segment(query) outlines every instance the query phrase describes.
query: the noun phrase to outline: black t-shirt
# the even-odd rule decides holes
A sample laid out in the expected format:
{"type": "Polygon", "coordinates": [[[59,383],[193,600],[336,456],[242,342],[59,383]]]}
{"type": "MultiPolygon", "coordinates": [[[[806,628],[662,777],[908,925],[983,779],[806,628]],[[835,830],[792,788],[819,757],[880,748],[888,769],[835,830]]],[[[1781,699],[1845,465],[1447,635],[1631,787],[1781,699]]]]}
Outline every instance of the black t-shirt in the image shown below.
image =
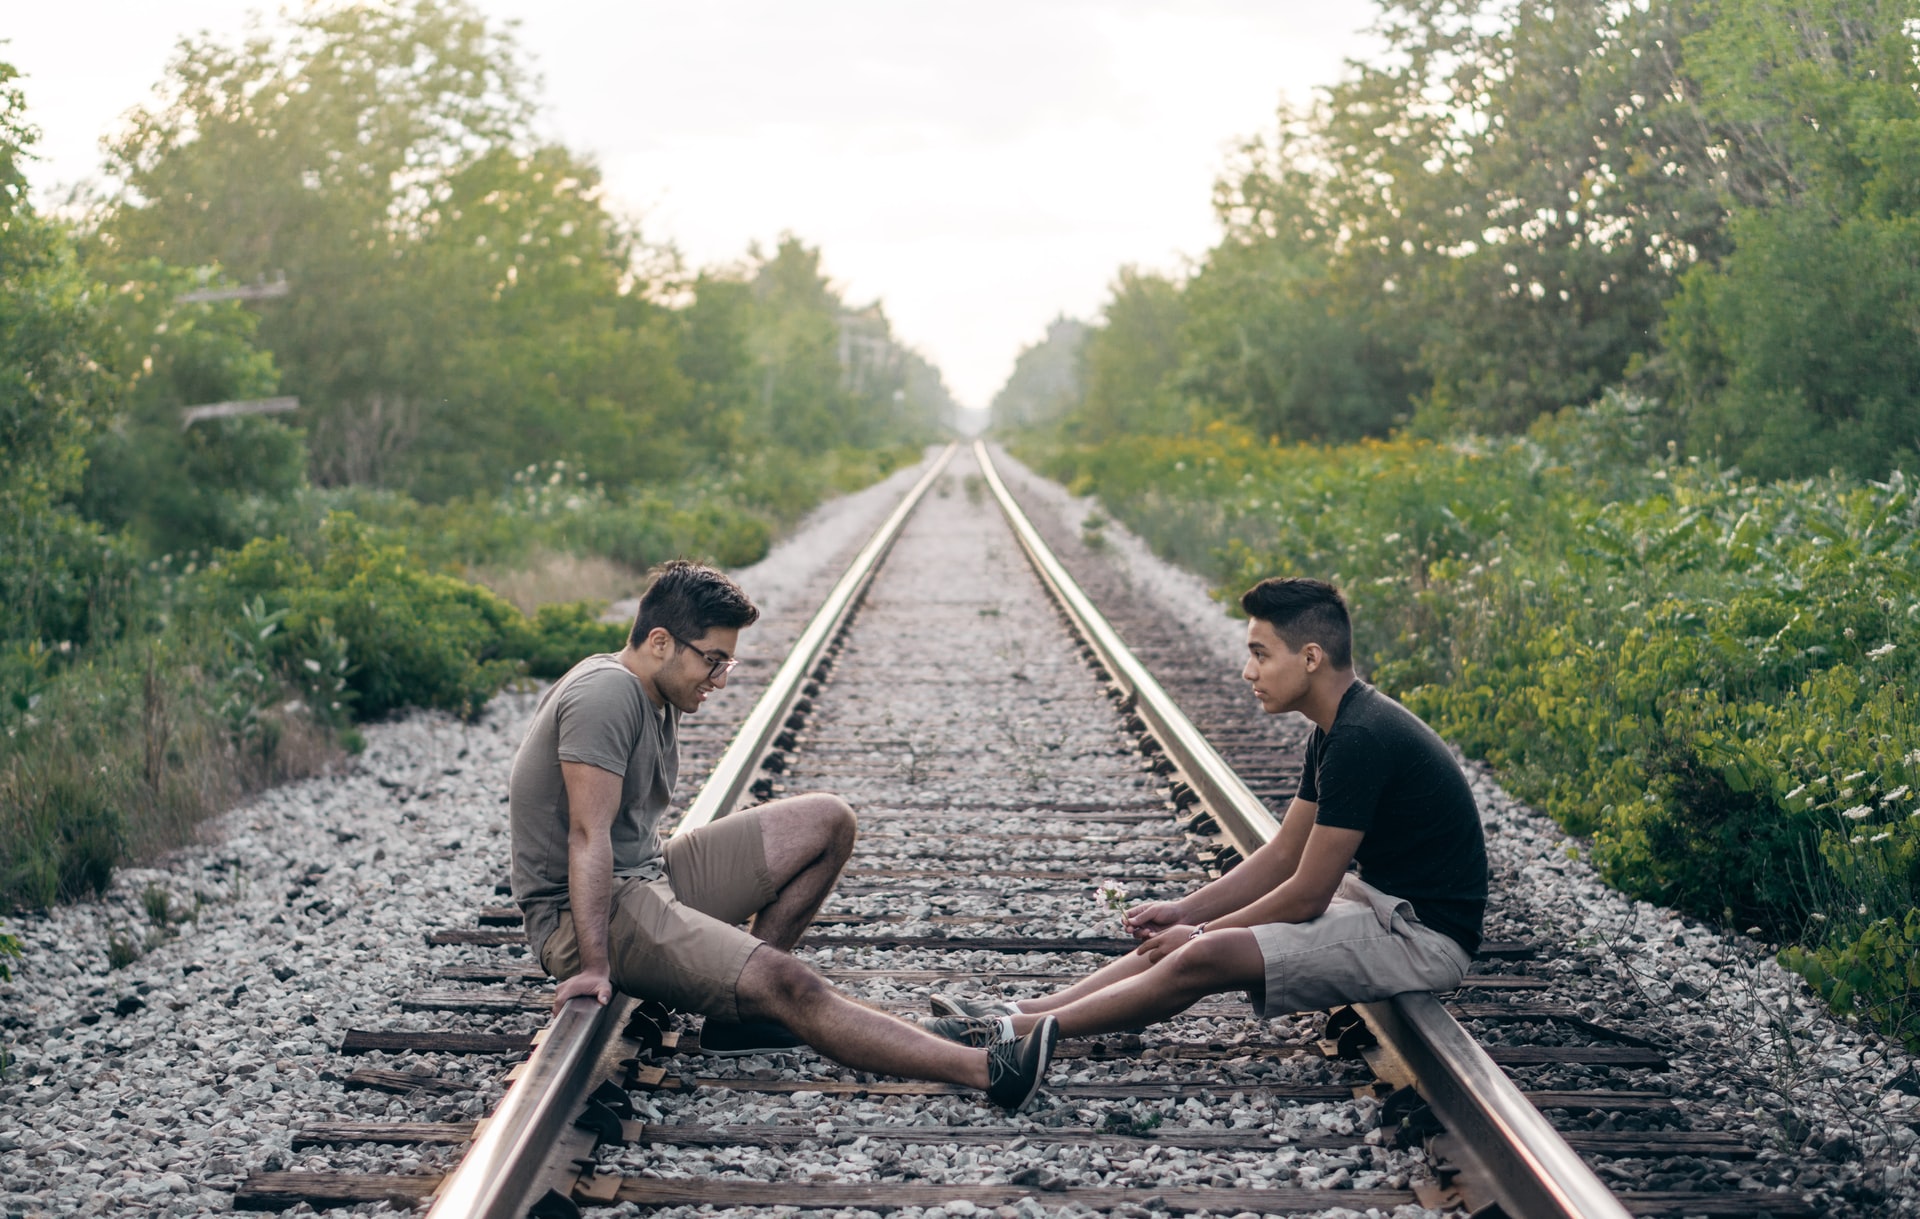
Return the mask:
{"type": "Polygon", "coordinates": [[[1481,823],[1467,779],[1444,742],[1418,716],[1365,682],[1356,680],[1341,698],[1331,733],[1316,728],[1308,742],[1298,798],[1318,805],[1316,823],[1365,833],[1355,855],[1362,879],[1375,888],[1410,902],[1420,922],[1453,938],[1471,954],[1479,948],[1487,891],[1487,864],[1481,823]]]}

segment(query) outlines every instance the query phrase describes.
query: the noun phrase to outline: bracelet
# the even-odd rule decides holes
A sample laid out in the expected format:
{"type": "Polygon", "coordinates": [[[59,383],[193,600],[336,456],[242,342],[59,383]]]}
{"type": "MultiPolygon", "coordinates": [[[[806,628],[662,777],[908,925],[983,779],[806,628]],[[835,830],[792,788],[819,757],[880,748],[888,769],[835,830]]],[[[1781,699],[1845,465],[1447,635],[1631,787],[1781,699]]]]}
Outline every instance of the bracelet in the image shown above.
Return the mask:
{"type": "Polygon", "coordinates": [[[1205,932],[1207,925],[1207,921],[1203,921],[1195,925],[1193,936],[1196,937],[1205,932]]]}

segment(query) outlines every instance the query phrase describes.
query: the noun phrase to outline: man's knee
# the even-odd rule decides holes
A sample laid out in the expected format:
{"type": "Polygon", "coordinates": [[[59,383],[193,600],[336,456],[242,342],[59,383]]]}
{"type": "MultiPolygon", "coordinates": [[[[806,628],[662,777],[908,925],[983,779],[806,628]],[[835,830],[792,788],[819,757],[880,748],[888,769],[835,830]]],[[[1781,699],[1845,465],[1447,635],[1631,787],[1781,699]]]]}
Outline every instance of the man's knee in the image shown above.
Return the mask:
{"type": "Polygon", "coordinates": [[[1208,992],[1231,989],[1247,984],[1244,954],[1223,935],[1195,937],[1164,959],[1161,964],[1167,984],[1175,989],[1208,992]]]}
{"type": "Polygon", "coordinates": [[[857,838],[858,830],[857,816],[849,803],[837,795],[820,792],[822,825],[828,838],[831,852],[843,859],[851,855],[857,838]]]}
{"type": "Polygon", "coordinates": [[[792,956],[769,946],[762,946],[750,956],[736,986],[736,1000],[744,1017],[782,1020],[792,1013],[817,1005],[830,993],[830,986],[815,970],[792,956]]]}
{"type": "Polygon", "coordinates": [[[790,798],[789,806],[780,813],[802,827],[805,837],[817,845],[821,854],[836,856],[843,859],[851,855],[857,837],[858,823],[853,808],[837,794],[822,792],[810,792],[790,798]]]}

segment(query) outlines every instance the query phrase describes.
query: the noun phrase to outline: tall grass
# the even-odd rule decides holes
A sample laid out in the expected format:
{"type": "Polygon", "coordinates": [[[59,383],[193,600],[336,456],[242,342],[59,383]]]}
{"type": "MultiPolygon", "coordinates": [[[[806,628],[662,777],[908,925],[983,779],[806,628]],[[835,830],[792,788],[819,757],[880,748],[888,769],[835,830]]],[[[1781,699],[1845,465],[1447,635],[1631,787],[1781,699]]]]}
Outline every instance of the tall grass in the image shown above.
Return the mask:
{"type": "Polygon", "coordinates": [[[268,674],[232,640],[186,628],[121,643],[83,661],[49,686],[29,713],[10,725],[0,760],[0,899],[13,908],[44,906],[104,891],[121,860],[143,857],[188,840],[204,817],[267,785],[315,772],[341,753],[330,728],[307,713],[296,691],[268,674]]]}

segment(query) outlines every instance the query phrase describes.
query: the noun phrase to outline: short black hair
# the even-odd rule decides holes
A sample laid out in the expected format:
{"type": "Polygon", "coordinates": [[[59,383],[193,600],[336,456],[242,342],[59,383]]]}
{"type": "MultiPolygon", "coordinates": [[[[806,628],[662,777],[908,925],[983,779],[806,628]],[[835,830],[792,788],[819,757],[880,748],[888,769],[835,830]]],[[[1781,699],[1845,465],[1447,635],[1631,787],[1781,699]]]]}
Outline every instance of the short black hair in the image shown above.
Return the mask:
{"type": "Polygon", "coordinates": [[[741,629],[757,621],[759,611],[734,581],[715,568],[689,560],[675,559],[656,566],[649,574],[649,584],[641,598],[629,639],[629,646],[638,647],[655,628],[663,628],[679,640],[693,642],[714,627],[741,629]]]}
{"type": "Polygon", "coordinates": [[[1336,670],[1352,667],[1351,623],[1345,599],[1332,583],[1305,577],[1274,577],[1265,579],[1243,593],[1239,603],[1249,617],[1266,621],[1291,650],[1298,651],[1310,642],[1319,644],[1336,670]]]}

